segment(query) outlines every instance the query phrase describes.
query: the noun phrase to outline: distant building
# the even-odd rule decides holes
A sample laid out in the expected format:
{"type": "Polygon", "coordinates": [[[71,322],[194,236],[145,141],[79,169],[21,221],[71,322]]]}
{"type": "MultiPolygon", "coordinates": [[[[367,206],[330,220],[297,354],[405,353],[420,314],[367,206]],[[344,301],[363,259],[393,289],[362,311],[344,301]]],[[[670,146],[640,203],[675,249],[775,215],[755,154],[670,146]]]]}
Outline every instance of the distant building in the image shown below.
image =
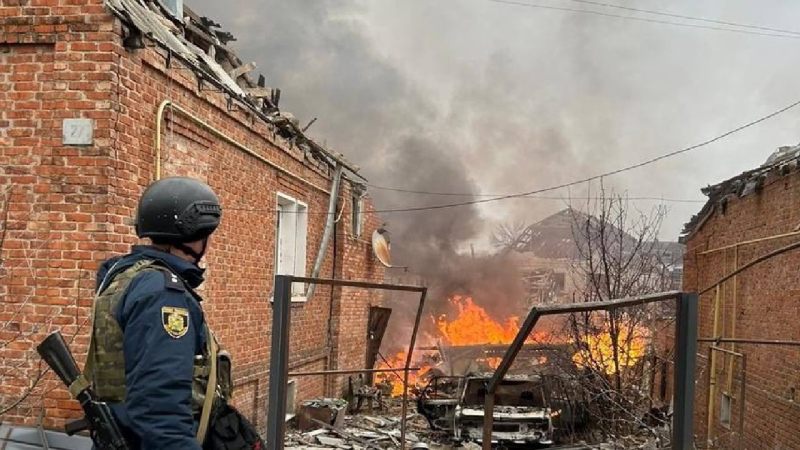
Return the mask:
{"type": "MultiPolygon", "coordinates": [[[[577,240],[581,233],[575,233],[573,228],[577,217],[593,220],[587,215],[573,210],[565,209],[527,227],[505,250],[509,256],[517,260],[527,292],[527,300],[530,304],[543,303],[565,303],[575,301],[583,301],[582,297],[586,291],[585,287],[589,281],[586,272],[580,264],[581,252],[577,240]]],[[[664,272],[670,279],[668,284],[674,289],[679,289],[682,281],[683,265],[682,261],[684,246],[676,242],[656,242],[652,248],[651,257],[657,258],[664,268],[664,272]]],[[[626,242],[635,241],[633,237],[625,235],[626,242]]]]}
{"type": "Polygon", "coordinates": [[[543,303],[562,303],[571,301],[576,288],[582,280],[575,279],[580,276],[574,267],[578,256],[578,248],[575,243],[572,229],[573,217],[570,210],[564,210],[527,227],[507,250],[509,256],[517,260],[527,295],[526,301],[530,304],[543,303]]]}

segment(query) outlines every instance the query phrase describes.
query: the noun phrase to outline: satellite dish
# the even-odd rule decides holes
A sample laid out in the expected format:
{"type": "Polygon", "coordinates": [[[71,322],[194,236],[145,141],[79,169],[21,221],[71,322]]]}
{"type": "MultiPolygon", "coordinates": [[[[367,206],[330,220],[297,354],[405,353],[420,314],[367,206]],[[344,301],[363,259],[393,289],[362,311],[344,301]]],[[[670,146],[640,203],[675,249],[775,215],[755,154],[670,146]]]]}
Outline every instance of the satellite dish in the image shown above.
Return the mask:
{"type": "Polygon", "coordinates": [[[390,254],[390,237],[388,231],[381,227],[373,232],[372,237],[372,243],[373,251],[378,260],[387,268],[392,268],[390,254]]]}

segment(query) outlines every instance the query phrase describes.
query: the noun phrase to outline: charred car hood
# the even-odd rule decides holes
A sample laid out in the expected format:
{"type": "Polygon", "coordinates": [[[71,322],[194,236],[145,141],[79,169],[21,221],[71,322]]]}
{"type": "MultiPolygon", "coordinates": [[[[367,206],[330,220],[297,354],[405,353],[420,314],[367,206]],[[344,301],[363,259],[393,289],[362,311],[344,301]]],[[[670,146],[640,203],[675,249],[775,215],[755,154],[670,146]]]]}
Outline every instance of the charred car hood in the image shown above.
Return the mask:
{"type": "MultiPolygon", "coordinates": [[[[498,406],[494,408],[494,419],[516,420],[537,419],[546,419],[550,417],[550,411],[548,408],[528,407],[520,407],[498,406]]],[[[459,412],[462,417],[483,417],[485,409],[480,407],[462,407],[459,412]]]]}

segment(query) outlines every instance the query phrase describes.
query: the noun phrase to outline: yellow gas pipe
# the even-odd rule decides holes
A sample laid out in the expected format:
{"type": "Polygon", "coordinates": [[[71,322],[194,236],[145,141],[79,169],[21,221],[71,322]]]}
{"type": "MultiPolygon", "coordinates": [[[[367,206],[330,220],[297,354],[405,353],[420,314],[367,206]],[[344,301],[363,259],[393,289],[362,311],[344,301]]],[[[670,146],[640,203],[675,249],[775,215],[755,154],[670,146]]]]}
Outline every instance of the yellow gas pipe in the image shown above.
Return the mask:
{"type": "MultiPolygon", "coordinates": [[[[733,292],[731,318],[732,320],[731,325],[730,338],[736,339],[737,308],[738,274],[733,279],[733,292]]],[[[729,395],[732,391],[733,374],[734,362],[734,357],[731,355],[729,359],[728,376],[726,390],[729,395]]],[[[735,248],[734,261],[734,271],[739,268],[738,259],[739,261],[739,248],[738,244],[735,248]]],[[[736,342],[731,343],[731,351],[736,352],[736,342]]]]}
{"type": "MultiPolygon", "coordinates": [[[[709,396],[708,403],[707,426],[707,433],[709,442],[713,436],[714,426],[714,414],[716,391],[716,366],[717,352],[711,351],[711,357],[709,363],[709,396]]],[[[720,285],[718,284],[715,290],[715,303],[714,310],[713,333],[714,338],[719,338],[720,296],[720,285]]]]}

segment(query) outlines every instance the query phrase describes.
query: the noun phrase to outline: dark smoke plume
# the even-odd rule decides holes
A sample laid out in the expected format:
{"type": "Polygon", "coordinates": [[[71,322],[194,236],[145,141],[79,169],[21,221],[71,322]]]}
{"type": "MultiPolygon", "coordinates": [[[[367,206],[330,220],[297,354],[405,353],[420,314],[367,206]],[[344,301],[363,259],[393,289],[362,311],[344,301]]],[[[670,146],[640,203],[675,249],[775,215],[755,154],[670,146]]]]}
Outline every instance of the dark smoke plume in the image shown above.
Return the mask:
{"type": "MultiPolygon", "coordinates": [[[[795,51],[796,40],[705,30],[499,4],[483,0],[428,1],[334,0],[242,0],[231,2],[192,0],[187,5],[221,23],[239,39],[231,44],[245,61],[256,61],[269,86],[282,88],[282,108],[295,114],[304,123],[319,117],[309,133],[358,163],[373,184],[415,190],[467,193],[508,193],[555,185],[617,168],[700,142],[786,105],[800,95],[800,78],[794,76],[797,62],[784,56],[795,51]]],[[[521,199],[475,206],[414,213],[383,215],[393,235],[394,260],[427,279],[438,290],[438,301],[447,294],[471,290],[480,302],[500,306],[499,315],[519,297],[513,269],[488,258],[471,259],[469,245],[476,242],[480,256],[492,228],[500,222],[520,219],[532,223],[567,206],[564,201],[521,199]]],[[[761,164],[776,147],[798,143],[792,112],[702,150],[604,180],[605,187],[634,196],[701,199],[699,188],[761,164]]],[[[682,0],[671,2],[654,1],[650,8],[791,29],[800,10],[797,2],[779,1],[766,8],[751,2],[682,0]]],[[[469,198],[414,195],[369,188],[378,209],[435,205],[469,198]]],[[[661,238],[676,241],[680,226],[702,205],[672,204],[661,238]]],[[[592,192],[586,185],[548,195],[582,197],[592,192]]],[[[602,8],[562,2],[565,6],[594,9],[602,8]]],[[[637,2],[619,0],[621,5],[640,6],[637,2]]]]}

